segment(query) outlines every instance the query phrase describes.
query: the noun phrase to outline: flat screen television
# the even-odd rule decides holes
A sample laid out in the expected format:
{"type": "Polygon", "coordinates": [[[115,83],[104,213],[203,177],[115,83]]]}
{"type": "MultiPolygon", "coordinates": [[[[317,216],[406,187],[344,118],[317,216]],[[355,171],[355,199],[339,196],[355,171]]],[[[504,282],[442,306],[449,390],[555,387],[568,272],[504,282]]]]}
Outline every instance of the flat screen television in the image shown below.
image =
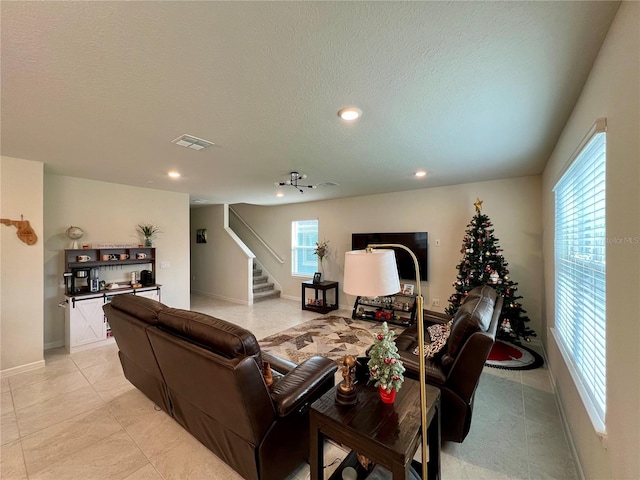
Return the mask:
{"type": "MultiPolygon", "coordinates": [[[[397,232],[393,233],[352,233],[352,250],[363,250],[370,244],[401,244],[407,247],[415,254],[419,264],[421,281],[427,281],[427,258],[428,232],[397,232]]],[[[397,264],[400,278],[404,280],[415,280],[415,269],[413,261],[410,255],[403,249],[395,248],[397,264]]]]}

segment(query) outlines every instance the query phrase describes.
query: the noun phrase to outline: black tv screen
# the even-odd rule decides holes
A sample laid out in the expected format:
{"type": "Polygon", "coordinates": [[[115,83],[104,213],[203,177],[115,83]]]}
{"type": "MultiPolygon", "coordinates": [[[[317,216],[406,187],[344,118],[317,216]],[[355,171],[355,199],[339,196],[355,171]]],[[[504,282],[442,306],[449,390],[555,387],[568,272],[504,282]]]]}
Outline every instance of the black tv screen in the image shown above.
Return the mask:
{"type": "MultiPolygon", "coordinates": [[[[402,232],[398,233],[352,233],[352,250],[363,250],[370,244],[400,244],[406,246],[415,254],[419,264],[421,281],[427,281],[427,256],[428,232],[402,232]]],[[[402,249],[398,248],[394,248],[400,278],[407,280],[416,280],[414,263],[409,253],[402,249]]]]}

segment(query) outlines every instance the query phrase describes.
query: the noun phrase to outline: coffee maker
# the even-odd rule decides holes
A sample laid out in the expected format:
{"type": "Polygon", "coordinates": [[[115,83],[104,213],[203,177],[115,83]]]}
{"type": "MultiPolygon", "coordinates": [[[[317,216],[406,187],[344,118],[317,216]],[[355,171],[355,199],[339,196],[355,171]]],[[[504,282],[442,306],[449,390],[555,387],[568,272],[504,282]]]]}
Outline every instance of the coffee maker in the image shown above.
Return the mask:
{"type": "Polygon", "coordinates": [[[75,268],[77,269],[72,269],[68,291],[68,293],[73,294],[89,291],[89,281],[91,269],[89,268],[75,268]]]}
{"type": "Polygon", "coordinates": [[[99,285],[99,268],[75,268],[70,272],[65,272],[64,275],[66,293],[71,295],[86,292],[97,292],[100,290],[99,285]]]}
{"type": "Polygon", "coordinates": [[[144,286],[149,286],[154,285],[155,281],[153,277],[153,272],[150,270],[142,270],[140,273],[140,283],[144,286]]]}
{"type": "Polygon", "coordinates": [[[89,276],[89,291],[92,292],[97,292],[100,290],[99,283],[99,269],[97,268],[91,268],[89,276]]]}

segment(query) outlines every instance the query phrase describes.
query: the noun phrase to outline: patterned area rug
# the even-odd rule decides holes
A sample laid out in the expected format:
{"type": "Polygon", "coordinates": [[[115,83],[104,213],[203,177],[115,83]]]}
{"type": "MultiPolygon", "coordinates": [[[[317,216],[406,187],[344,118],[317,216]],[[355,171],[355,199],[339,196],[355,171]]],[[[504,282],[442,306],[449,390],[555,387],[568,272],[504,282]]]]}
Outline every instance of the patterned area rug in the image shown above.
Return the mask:
{"type": "MultiPolygon", "coordinates": [[[[301,362],[315,355],[324,356],[335,360],[347,354],[357,356],[363,356],[367,348],[373,344],[373,336],[379,332],[382,327],[379,323],[329,315],[315,319],[274,335],[258,340],[262,350],[297,363],[301,362]]],[[[403,331],[403,327],[389,326],[398,335],[403,331]]]]}

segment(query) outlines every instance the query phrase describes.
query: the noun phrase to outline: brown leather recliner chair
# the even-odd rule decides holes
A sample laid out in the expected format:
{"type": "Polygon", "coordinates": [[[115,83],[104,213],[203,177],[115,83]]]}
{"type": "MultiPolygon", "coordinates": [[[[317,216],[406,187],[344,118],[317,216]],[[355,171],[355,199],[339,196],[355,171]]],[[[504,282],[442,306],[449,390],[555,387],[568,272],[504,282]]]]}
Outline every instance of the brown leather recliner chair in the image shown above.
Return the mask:
{"type": "Polygon", "coordinates": [[[171,416],[171,410],[168,391],[147,334],[147,329],[151,326],[157,326],[159,312],[168,307],[156,301],[132,295],[115,295],[112,300],[111,304],[106,304],[103,308],[119,349],[118,353],[125,377],[151,400],[171,416]]]}
{"type": "Polygon", "coordinates": [[[170,414],[189,432],[243,477],[252,480],[285,478],[302,463],[308,460],[309,450],[308,406],[333,386],[338,364],[324,357],[313,357],[299,365],[262,352],[253,334],[237,325],[199,313],[166,307],[152,300],[131,295],[117,295],[104,309],[121,352],[120,356],[127,378],[145,393],[158,391],[157,381],[161,379],[170,414]],[[262,369],[263,361],[270,361],[275,381],[270,388],[265,385],[262,369]],[[137,335],[137,345],[130,334],[145,331],[147,342],[137,335]],[[145,350],[144,354],[132,353],[132,349],[145,350]]]}
{"type": "MultiPolygon", "coordinates": [[[[441,389],[441,406],[442,440],[462,442],[470,430],[475,392],[485,363],[494,343],[503,300],[492,287],[485,285],[472,289],[454,316],[450,334],[444,349],[432,359],[425,359],[427,382],[441,389]]],[[[413,353],[418,344],[417,324],[408,328],[396,338],[396,343],[408,377],[418,379],[419,375],[418,356],[413,353]]],[[[425,321],[425,333],[427,327],[436,323],[446,323],[453,318],[442,314],[429,315],[435,322],[425,321]]]]}

